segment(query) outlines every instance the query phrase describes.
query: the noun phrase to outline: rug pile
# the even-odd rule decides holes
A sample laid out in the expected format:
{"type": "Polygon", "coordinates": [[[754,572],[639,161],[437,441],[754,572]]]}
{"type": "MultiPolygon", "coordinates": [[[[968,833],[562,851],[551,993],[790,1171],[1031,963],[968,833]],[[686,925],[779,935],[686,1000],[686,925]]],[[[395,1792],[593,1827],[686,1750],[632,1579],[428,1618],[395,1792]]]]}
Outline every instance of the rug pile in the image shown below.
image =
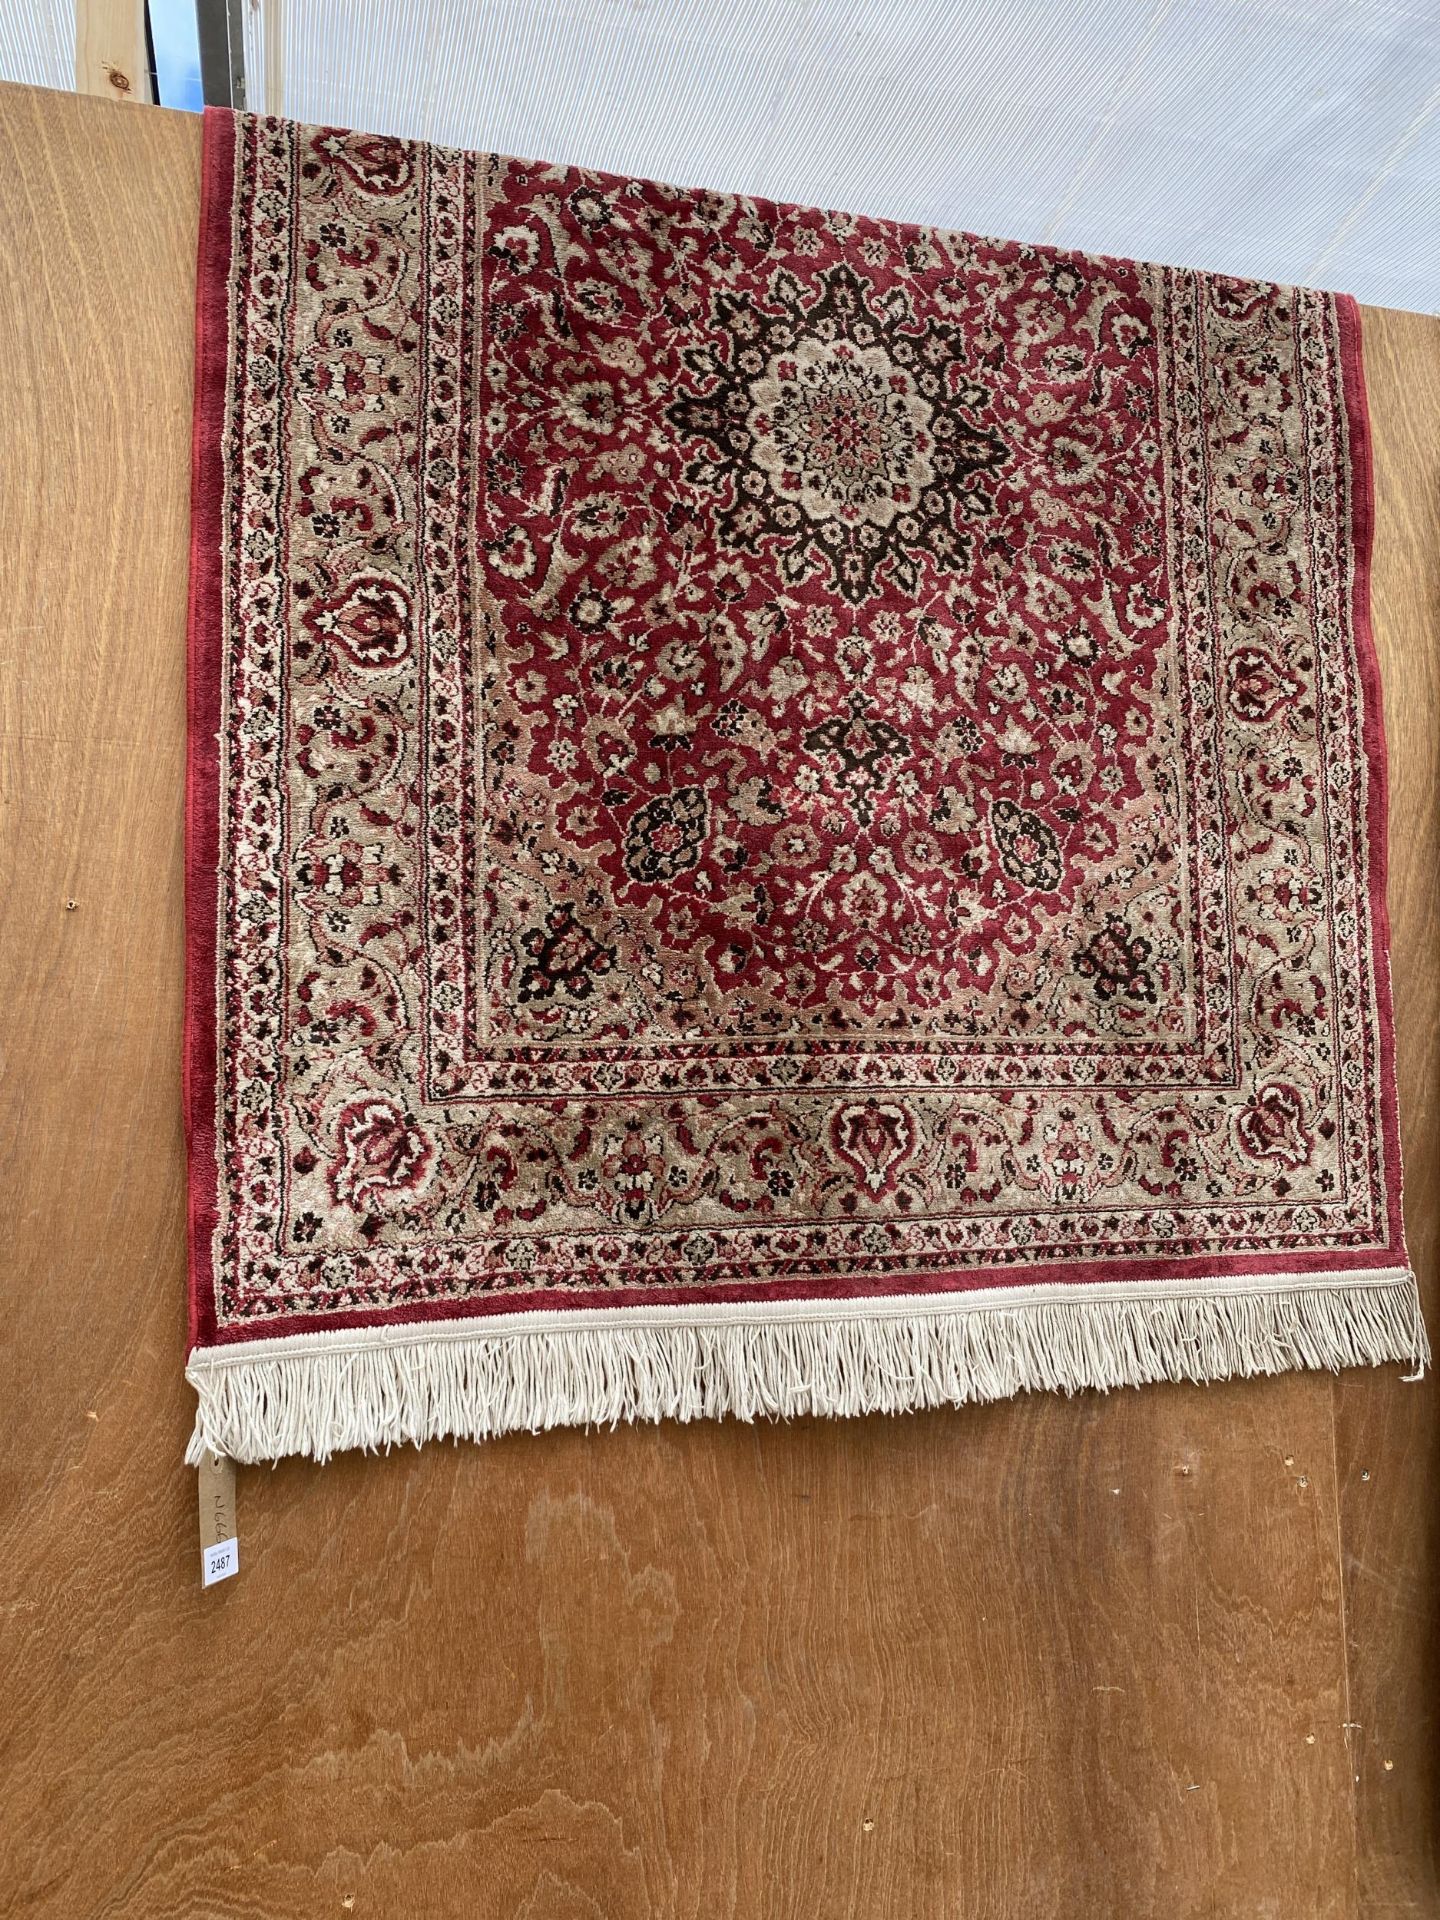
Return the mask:
{"type": "Polygon", "coordinates": [[[1402,1230],[1384,893],[1385,780],[1378,677],[1368,623],[1369,463],[1356,308],[1345,299],[212,110],[207,116],[200,267],[191,646],[186,1093],[191,1155],[193,1445],[243,1460],[617,1418],[901,1409],[1012,1393],[1426,1357],[1402,1230]]]}

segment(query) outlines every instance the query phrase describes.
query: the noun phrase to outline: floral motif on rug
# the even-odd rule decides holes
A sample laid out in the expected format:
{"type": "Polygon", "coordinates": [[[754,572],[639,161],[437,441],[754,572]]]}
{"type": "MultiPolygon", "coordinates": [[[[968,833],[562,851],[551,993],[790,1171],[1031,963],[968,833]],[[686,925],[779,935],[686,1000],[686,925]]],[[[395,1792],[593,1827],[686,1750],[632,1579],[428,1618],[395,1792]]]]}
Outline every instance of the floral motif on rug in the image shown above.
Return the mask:
{"type": "Polygon", "coordinates": [[[1384,906],[1384,756],[1367,598],[1370,495],[1357,311],[1340,298],[285,122],[207,114],[197,385],[187,1080],[192,1156],[192,1377],[202,1392],[198,1439],[241,1456],[637,1414],[900,1407],[1015,1390],[1421,1356],[1425,1344],[1403,1246],[1384,906]]]}

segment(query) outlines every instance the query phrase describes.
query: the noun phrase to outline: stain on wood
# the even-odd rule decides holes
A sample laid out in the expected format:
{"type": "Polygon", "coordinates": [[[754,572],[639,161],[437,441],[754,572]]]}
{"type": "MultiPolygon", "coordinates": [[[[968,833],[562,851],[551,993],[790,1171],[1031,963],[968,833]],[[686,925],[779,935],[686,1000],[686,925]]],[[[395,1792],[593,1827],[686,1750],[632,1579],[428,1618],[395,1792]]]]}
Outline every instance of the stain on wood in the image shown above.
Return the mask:
{"type": "MultiPolygon", "coordinates": [[[[514,1915],[517,1920],[948,1920],[1032,1916],[1350,1916],[1434,1910],[1439,1430],[1433,1386],[1403,1386],[1397,1372],[1045,1399],[900,1419],[573,1433],[240,1472],[241,1575],[202,1593],[184,1380],[184,1164],[179,1112],[184,678],[192,307],[200,128],[194,118],[9,87],[0,91],[0,993],[7,1061],[0,1098],[0,1408],[0,1779],[0,1914],[41,1917],[514,1915]]],[[[1366,332],[1379,469],[1378,616],[1393,735],[1397,995],[1412,1242],[1428,1276],[1436,1258],[1436,643],[1440,322],[1371,311],[1366,332]]]]}

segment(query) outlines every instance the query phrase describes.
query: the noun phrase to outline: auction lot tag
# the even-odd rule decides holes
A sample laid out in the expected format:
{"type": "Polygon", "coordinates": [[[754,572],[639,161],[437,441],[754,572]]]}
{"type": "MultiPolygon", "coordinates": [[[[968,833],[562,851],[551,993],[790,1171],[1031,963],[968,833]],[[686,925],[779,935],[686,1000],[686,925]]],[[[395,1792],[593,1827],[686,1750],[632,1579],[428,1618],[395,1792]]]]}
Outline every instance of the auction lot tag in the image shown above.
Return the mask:
{"type": "Polygon", "coordinates": [[[197,1473],[203,1586],[208,1587],[237,1573],[239,1569],[238,1541],[235,1514],[235,1472],[233,1461],[206,1451],[197,1473]]]}

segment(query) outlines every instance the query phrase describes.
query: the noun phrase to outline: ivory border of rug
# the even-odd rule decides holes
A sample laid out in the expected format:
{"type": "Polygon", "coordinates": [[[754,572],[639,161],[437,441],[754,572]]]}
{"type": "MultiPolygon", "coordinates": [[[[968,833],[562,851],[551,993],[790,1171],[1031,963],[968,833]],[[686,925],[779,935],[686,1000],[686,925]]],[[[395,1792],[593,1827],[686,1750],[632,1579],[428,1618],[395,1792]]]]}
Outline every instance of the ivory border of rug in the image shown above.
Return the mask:
{"type": "Polygon", "coordinates": [[[187,1460],[196,1465],[206,1449],[242,1462],[425,1442],[641,1420],[891,1413],[1005,1398],[1023,1390],[1078,1390],[1402,1362],[1422,1373],[1431,1356],[1413,1273],[1396,1267],[1363,1272],[979,1289],[956,1293],[746,1304],[572,1309],[300,1334],[195,1350],[186,1369],[200,1402],[187,1460]]]}

